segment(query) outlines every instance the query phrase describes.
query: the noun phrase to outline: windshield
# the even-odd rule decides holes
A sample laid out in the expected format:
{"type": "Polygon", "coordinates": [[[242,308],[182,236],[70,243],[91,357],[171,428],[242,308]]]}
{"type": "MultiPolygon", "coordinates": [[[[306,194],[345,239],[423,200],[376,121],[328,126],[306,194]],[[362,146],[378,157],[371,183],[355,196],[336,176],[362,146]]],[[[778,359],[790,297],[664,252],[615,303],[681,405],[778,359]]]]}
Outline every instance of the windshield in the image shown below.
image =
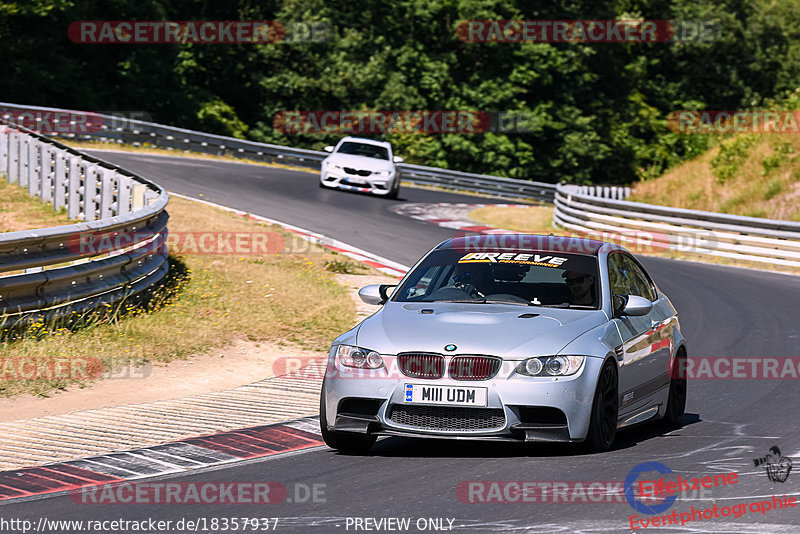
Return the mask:
{"type": "Polygon", "coordinates": [[[382,146],[363,143],[351,142],[345,142],[341,144],[336,152],[343,154],[350,154],[384,160],[389,160],[389,154],[388,149],[382,146]]]}
{"type": "Polygon", "coordinates": [[[414,270],[396,292],[393,300],[401,302],[434,302],[503,303],[524,305],[598,309],[600,300],[597,259],[591,255],[544,252],[533,252],[526,250],[497,250],[485,252],[470,252],[448,249],[433,252],[414,270]]]}

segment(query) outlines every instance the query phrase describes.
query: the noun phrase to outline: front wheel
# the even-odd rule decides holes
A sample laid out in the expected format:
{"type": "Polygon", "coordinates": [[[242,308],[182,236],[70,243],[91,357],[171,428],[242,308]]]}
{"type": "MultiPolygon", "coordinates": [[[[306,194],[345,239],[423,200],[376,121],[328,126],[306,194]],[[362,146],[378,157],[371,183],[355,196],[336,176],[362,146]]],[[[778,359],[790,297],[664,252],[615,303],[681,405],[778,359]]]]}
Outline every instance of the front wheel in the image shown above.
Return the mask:
{"type": "Polygon", "coordinates": [[[674,361],[670,380],[669,393],[665,414],[662,421],[667,425],[673,427],[681,427],[686,404],[687,392],[686,364],[687,358],[685,351],[680,349],[674,361]]]}
{"type": "Polygon", "coordinates": [[[618,412],[618,382],[617,371],[613,362],[608,361],[604,364],[599,376],[593,401],[590,425],[586,439],[587,445],[593,450],[599,452],[609,450],[615,438],[617,428],[618,412]]]}
{"type": "Polygon", "coordinates": [[[349,433],[333,431],[327,429],[326,405],[324,393],[324,383],[320,399],[320,423],[321,433],[323,440],[328,447],[345,453],[356,454],[364,453],[368,451],[376,441],[376,436],[365,435],[354,433],[349,433]]]}

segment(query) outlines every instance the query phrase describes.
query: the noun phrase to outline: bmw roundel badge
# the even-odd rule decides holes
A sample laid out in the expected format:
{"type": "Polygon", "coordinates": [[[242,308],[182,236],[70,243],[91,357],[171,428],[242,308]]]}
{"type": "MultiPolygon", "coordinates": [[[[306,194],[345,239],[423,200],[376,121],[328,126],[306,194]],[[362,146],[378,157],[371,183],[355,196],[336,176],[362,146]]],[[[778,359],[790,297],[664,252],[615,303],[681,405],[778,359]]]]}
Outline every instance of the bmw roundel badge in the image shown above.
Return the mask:
{"type": "Polygon", "coordinates": [[[444,349],[449,352],[455,351],[457,348],[458,347],[454,344],[449,344],[445,346],[444,349]]]}

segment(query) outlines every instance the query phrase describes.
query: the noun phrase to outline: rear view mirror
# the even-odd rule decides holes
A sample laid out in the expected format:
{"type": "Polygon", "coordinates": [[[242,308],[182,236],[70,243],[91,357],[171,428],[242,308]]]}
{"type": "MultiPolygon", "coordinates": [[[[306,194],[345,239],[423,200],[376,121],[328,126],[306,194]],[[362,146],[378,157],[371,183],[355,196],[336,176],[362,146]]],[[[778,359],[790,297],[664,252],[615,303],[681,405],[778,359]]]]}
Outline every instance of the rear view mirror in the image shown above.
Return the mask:
{"type": "Polygon", "coordinates": [[[358,293],[363,302],[372,305],[381,305],[387,301],[391,294],[392,293],[388,290],[396,288],[396,285],[378,284],[373,284],[361,288],[358,293]]]}
{"type": "Polygon", "coordinates": [[[335,147],[333,146],[326,146],[325,148],[324,146],[324,151],[331,153],[332,153],[335,147]]]}
{"type": "Polygon", "coordinates": [[[393,162],[397,163],[401,163],[405,160],[402,157],[398,156],[394,156],[393,158],[393,162]]]}
{"type": "Polygon", "coordinates": [[[615,316],[642,316],[648,314],[652,309],[653,305],[651,301],[643,297],[632,295],[620,296],[622,295],[615,295],[613,300],[615,316]]]}

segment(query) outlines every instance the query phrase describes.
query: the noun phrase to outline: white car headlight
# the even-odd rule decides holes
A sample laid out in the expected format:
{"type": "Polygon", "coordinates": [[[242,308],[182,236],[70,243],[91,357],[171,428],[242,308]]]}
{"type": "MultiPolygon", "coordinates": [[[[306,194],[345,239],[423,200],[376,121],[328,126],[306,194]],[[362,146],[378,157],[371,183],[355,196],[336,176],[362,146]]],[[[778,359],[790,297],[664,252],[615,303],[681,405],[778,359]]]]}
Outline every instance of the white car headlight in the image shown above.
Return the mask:
{"type": "Polygon", "coordinates": [[[585,359],[585,356],[546,356],[542,357],[531,358],[520,363],[516,369],[516,373],[528,376],[566,376],[576,374],[581,367],[585,359]]]}
{"type": "Polygon", "coordinates": [[[382,176],[385,177],[390,175],[392,173],[389,171],[374,171],[374,174],[378,176],[382,176]]]}
{"type": "Polygon", "coordinates": [[[332,167],[336,169],[341,169],[342,167],[332,162],[326,162],[326,164],[328,167],[332,167]]]}
{"type": "Polygon", "coordinates": [[[375,351],[354,346],[346,345],[338,345],[336,356],[341,364],[347,367],[370,369],[376,369],[381,368],[384,364],[383,360],[380,354],[375,351]]]}

